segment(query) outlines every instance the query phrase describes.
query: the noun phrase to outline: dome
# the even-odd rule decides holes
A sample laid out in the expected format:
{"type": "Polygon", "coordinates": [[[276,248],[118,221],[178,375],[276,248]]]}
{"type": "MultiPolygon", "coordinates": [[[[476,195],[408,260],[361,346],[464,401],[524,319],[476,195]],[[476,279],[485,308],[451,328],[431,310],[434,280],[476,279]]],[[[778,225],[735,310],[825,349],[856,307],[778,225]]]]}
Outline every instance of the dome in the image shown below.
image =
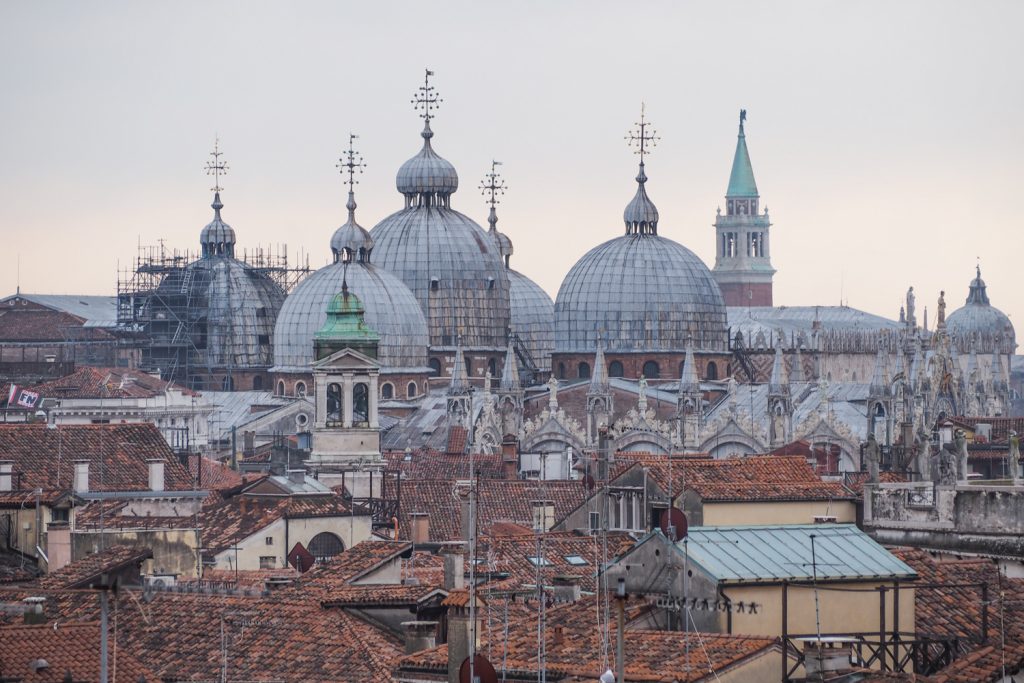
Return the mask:
{"type": "Polygon", "coordinates": [[[335,262],[356,260],[361,261],[368,261],[373,248],[374,242],[368,231],[357,223],[354,213],[357,206],[354,199],[354,195],[351,191],[346,206],[348,210],[348,221],[336,230],[331,239],[330,245],[335,262]]]}
{"type": "MultiPolygon", "coordinates": [[[[188,361],[191,366],[206,368],[228,368],[232,369],[268,367],[273,359],[271,337],[275,319],[285,299],[285,293],[268,275],[237,260],[224,256],[209,256],[191,263],[183,269],[171,272],[163,279],[150,305],[156,307],[167,307],[169,321],[177,320],[174,309],[187,310],[194,321],[188,361]]],[[[153,336],[158,340],[165,332],[152,330],[153,336]]],[[[165,334],[172,337],[176,331],[168,329],[165,334]]],[[[153,319],[160,319],[160,313],[154,312],[153,319]]]]}
{"type": "Polygon", "coordinates": [[[378,358],[384,371],[408,368],[425,369],[427,365],[427,325],[417,300],[399,278],[369,263],[351,263],[337,262],[321,268],[300,282],[283,303],[274,331],[274,372],[309,372],[313,357],[313,339],[327,319],[328,307],[342,289],[343,283],[358,296],[365,308],[365,324],[380,335],[378,358]]]}
{"type": "Polygon", "coordinates": [[[990,303],[985,284],[978,268],[976,274],[969,286],[969,293],[965,305],[951,313],[946,319],[946,326],[952,341],[961,353],[968,353],[974,350],[980,353],[991,353],[994,349],[1000,353],[1011,354],[1016,350],[1015,330],[1008,316],[990,303]]]}
{"type": "Polygon", "coordinates": [[[608,337],[608,352],[651,351],[682,351],[691,336],[697,350],[725,351],[727,347],[727,319],[726,308],[719,288],[705,264],[687,248],[669,239],[653,234],[628,234],[605,242],[584,255],[571,269],[562,283],[555,302],[555,351],[562,353],[592,353],[595,335],[602,329],[608,337]]]}
{"type": "Polygon", "coordinates": [[[422,133],[424,144],[420,152],[401,166],[396,177],[396,188],[410,200],[416,197],[426,196],[430,197],[439,196],[444,198],[458,190],[458,175],[453,165],[438,155],[432,148],[430,140],[433,136],[428,120],[422,133]]]}
{"type": "Polygon", "coordinates": [[[508,270],[510,290],[511,316],[511,329],[521,340],[538,368],[545,370],[550,369],[551,363],[550,357],[554,346],[554,305],[549,296],[541,287],[526,276],[514,270],[508,270]]]}
{"type": "Polygon", "coordinates": [[[200,240],[203,256],[226,256],[233,257],[236,238],[234,230],[221,219],[220,211],[223,207],[218,191],[211,206],[215,212],[214,219],[201,230],[200,240]]]}

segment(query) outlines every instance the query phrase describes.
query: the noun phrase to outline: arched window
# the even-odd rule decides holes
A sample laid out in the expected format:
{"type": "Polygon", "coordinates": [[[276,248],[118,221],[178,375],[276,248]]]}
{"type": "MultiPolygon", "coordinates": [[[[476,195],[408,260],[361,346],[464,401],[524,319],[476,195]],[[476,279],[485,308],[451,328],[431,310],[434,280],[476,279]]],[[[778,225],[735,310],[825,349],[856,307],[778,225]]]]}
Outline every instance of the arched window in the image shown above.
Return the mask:
{"type": "Polygon", "coordinates": [[[300,381],[295,384],[295,395],[298,397],[305,397],[307,389],[305,382],[300,381]]]}
{"type": "Polygon", "coordinates": [[[429,358],[429,367],[431,368],[431,372],[432,376],[440,376],[441,372],[441,364],[438,358],[429,358]]]}
{"type": "Polygon", "coordinates": [[[610,363],[608,373],[609,371],[609,377],[616,377],[621,378],[624,374],[624,368],[622,362],[615,360],[610,363]]]}
{"type": "Polygon", "coordinates": [[[326,532],[321,532],[315,536],[310,540],[308,550],[314,557],[317,563],[327,562],[344,551],[344,546],[342,541],[339,537],[332,533],[326,532]]]}
{"type": "Polygon", "coordinates": [[[343,401],[341,387],[338,383],[330,383],[327,388],[327,412],[326,421],[328,426],[336,426],[342,424],[342,413],[343,401]]]}
{"type": "Polygon", "coordinates": [[[492,358],[488,360],[488,371],[493,379],[497,375],[496,366],[496,359],[492,358]]]}
{"type": "Polygon", "coordinates": [[[353,389],[352,407],[353,413],[353,425],[367,426],[368,422],[368,405],[369,391],[367,383],[356,383],[353,389]]]}
{"type": "Polygon", "coordinates": [[[417,394],[417,386],[415,382],[409,382],[407,388],[407,398],[414,398],[417,394]]]}
{"type": "Polygon", "coordinates": [[[383,383],[381,386],[381,398],[385,400],[392,399],[394,394],[394,386],[390,383],[383,383]]]}
{"type": "Polygon", "coordinates": [[[644,363],[642,371],[645,378],[650,379],[658,379],[660,374],[660,369],[659,364],[655,361],[651,360],[644,363]]]}
{"type": "Polygon", "coordinates": [[[234,382],[232,376],[225,376],[222,381],[222,387],[223,391],[234,391],[234,382]]]}
{"type": "Polygon", "coordinates": [[[589,379],[591,374],[591,370],[589,364],[585,362],[581,362],[578,366],[578,378],[583,379],[589,379]]]}
{"type": "Polygon", "coordinates": [[[252,385],[253,390],[263,390],[263,377],[258,375],[253,378],[252,385]]]}
{"type": "Polygon", "coordinates": [[[717,366],[714,361],[710,361],[707,365],[705,375],[706,379],[711,380],[718,380],[718,373],[717,366]]]}
{"type": "Polygon", "coordinates": [[[566,368],[564,362],[560,362],[558,365],[558,379],[565,379],[566,368]]]}
{"type": "Polygon", "coordinates": [[[276,394],[279,396],[283,396],[285,393],[285,383],[282,381],[278,381],[276,394]]]}

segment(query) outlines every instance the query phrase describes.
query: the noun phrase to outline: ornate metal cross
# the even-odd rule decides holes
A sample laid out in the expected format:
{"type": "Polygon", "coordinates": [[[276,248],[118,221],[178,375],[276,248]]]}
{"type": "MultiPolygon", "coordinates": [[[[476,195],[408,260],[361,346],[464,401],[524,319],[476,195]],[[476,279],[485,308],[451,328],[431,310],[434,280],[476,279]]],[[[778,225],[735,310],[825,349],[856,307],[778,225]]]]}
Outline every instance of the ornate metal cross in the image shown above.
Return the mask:
{"type": "Polygon", "coordinates": [[[207,175],[214,175],[215,179],[215,185],[210,191],[219,192],[224,189],[219,185],[219,175],[227,173],[229,167],[226,162],[221,161],[222,154],[219,150],[219,138],[215,138],[215,144],[214,149],[210,154],[212,161],[208,161],[204,167],[207,175]]]}
{"type": "Polygon", "coordinates": [[[343,175],[347,173],[348,177],[347,183],[349,186],[349,192],[354,192],[354,185],[359,183],[354,177],[357,172],[361,174],[366,166],[360,153],[354,150],[354,140],[360,136],[350,133],[349,136],[349,146],[347,150],[343,152],[343,156],[339,159],[339,163],[335,165],[343,175]]]}
{"type": "Polygon", "coordinates": [[[507,187],[502,177],[497,172],[496,167],[503,163],[493,159],[491,166],[491,172],[485,175],[484,179],[480,185],[481,193],[487,198],[486,202],[493,208],[501,201],[497,199],[497,195],[503,195],[507,187]]]}
{"type": "Polygon", "coordinates": [[[645,104],[642,102],[641,111],[641,117],[639,122],[635,123],[636,128],[630,131],[625,138],[629,145],[637,148],[635,153],[640,155],[642,164],[649,147],[653,148],[660,138],[654,129],[650,128],[651,124],[645,120],[645,104]]]}
{"type": "Polygon", "coordinates": [[[424,85],[419,87],[412,101],[415,110],[422,110],[420,117],[424,119],[427,125],[433,116],[432,111],[436,110],[443,99],[435,92],[435,88],[429,84],[429,78],[435,74],[432,70],[425,69],[424,85]]]}

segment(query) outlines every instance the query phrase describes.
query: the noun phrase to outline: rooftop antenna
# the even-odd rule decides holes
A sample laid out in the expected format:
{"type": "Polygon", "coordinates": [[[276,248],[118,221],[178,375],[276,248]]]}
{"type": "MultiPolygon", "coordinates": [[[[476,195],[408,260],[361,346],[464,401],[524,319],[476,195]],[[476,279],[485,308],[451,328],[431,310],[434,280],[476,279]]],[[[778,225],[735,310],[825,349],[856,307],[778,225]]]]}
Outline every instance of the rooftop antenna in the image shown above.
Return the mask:
{"type": "Polygon", "coordinates": [[[223,153],[219,151],[219,138],[215,136],[215,141],[214,150],[208,154],[212,159],[205,164],[204,168],[207,175],[213,175],[215,179],[215,185],[210,190],[217,193],[224,190],[219,184],[219,178],[222,174],[226,175],[229,168],[226,162],[220,159],[223,153]]]}

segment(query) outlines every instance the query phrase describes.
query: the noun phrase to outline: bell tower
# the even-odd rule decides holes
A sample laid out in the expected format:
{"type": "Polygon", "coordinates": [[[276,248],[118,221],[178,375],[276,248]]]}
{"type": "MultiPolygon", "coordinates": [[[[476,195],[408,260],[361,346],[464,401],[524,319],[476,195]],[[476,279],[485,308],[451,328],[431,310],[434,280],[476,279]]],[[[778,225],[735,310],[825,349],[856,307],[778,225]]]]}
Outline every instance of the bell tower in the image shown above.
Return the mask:
{"type": "Polygon", "coordinates": [[[758,192],[746,143],[744,126],[747,110],[741,110],[738,139],[726,197],[726,211],[723,215],[720,208],[715,220],[716,238],[716,261],[712,273],[719,286],[727,306],[773,306],[772,281],[775,271],[770,262],[770,222],[767,208],[761,210],[758,192]]]}

